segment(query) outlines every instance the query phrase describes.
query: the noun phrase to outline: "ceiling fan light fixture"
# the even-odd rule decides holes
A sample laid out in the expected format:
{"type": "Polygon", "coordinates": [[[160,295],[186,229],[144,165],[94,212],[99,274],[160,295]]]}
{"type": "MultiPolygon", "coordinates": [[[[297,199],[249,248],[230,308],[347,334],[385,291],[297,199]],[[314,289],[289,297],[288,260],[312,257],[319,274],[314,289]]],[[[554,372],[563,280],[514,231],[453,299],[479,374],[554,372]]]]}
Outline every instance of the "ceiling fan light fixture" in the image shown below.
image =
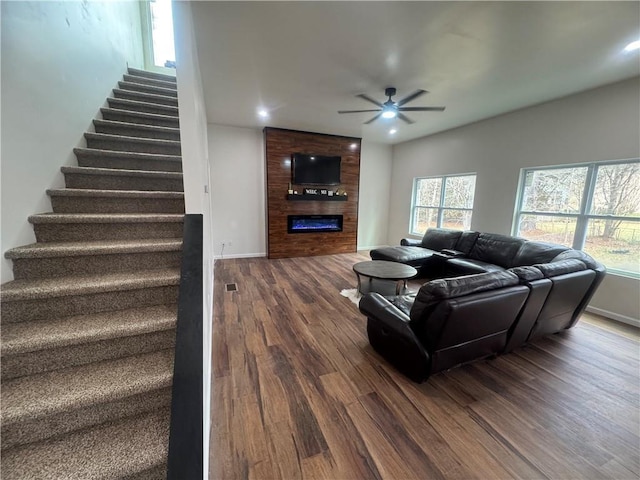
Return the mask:
{"type": "Polygon", "coordinates": [[[395,118],[397,115],[397,111],[396,113],[395,109],[389,107],[385,107],[385,109],[383,109],[382,116],[384,118],[388,119],[395,118]]]}

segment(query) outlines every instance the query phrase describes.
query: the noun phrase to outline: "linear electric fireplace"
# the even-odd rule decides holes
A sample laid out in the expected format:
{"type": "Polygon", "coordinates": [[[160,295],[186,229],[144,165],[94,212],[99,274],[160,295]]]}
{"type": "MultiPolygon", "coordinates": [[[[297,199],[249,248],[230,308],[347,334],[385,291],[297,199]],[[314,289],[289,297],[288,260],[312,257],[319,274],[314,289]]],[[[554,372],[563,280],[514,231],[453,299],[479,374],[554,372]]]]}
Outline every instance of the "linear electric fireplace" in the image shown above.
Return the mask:
{"type": "Polygon", "coordinates": [[[329,232],[341,232],[343,229],[343,215],[288,215],[288,233],[306,233],[329,232]]]}

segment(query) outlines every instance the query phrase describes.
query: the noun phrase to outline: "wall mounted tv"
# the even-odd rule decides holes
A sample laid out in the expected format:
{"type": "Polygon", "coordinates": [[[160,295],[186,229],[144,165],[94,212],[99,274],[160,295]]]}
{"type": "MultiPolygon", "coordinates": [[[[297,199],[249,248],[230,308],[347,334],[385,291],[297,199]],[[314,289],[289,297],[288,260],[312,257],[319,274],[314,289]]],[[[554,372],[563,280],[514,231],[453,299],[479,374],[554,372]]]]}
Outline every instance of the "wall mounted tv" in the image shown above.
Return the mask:
{"type": "Polygon", "coordinates": [[[299,185],[339,185],[341,182],[341,156],[327,156],[297,153],[292,154],[292,183],[299,185]]]}

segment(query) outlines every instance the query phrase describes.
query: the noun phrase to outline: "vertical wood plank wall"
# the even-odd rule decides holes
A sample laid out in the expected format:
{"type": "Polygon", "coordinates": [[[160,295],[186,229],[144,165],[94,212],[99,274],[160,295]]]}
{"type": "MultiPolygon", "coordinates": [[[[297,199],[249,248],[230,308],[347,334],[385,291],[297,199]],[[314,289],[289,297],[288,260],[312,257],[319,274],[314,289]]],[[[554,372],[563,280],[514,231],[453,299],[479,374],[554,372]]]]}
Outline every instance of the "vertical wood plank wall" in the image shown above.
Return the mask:
{"type": "MultiPolygon", "coordinates": [[[[268,258],[279,258],[322,255],[356,252],[357,247],[357,237],[360,159],[361,139],[266,127],[264,131],[265,139],[266,176],[267,188],[267,248],[268,258]],[[292,178],[291,171],[291,159],[293,153],[302,153],[341,157],[341,186],[326,187],[334,190],[338,188],[347,192],[347,201],[287,201],[287,190],[292,178]],[[290,234],[287,231],[287,215],[343,215],[343,232],[298,233],[290,234]]],[[[304,186],[294,184],[293,189],[302,194],[304,186]]]]}

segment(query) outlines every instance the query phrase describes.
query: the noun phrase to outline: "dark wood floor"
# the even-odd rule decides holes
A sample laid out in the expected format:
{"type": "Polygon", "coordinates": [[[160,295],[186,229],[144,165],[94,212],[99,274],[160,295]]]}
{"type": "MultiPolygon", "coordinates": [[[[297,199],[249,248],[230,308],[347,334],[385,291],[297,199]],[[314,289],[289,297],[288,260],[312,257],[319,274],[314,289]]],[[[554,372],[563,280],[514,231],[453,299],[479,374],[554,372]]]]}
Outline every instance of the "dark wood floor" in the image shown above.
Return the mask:
{"type": "Polygon", "coordinates": [[[638,336],[625,336],[583,321],[570,331],[544,339],[493,360],[481,361],[432,376],[425,384],[417,385],[399,374],[371,349],[366,338],[366,321],[351,301],[339,295],[340,290],[356,286],[351,265],[368,258],[355,254],[277,260],[257,259],[236,259],[216,261],[215,280],[212,399],[211,479],[412,479],[491,479],[514,478],[586,479],[636,479],[640,477],[639,360],[638,336]],[[237,283],[237,292],[224,291],[226,283],[237,283]]]}

